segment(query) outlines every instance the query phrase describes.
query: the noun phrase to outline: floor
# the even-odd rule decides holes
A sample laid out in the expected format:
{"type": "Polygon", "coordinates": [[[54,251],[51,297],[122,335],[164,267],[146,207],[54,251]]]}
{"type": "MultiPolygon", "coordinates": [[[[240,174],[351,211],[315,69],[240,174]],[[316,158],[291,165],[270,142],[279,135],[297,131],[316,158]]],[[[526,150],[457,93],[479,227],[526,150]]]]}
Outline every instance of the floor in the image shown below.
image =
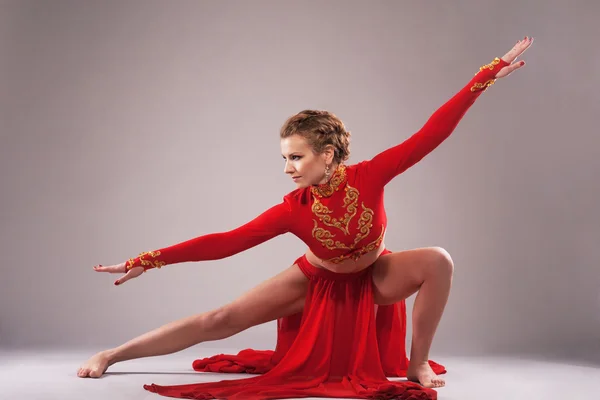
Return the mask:
{"type": "MultiPolygon", "coordinates": [[[[75,376],[79,365],[98,349],[87,351],[32,351],[0,350],[0,400],[20,399],[67,400],[72,399],[101,400],[145,400],[166,398],[143,390],[142,385],[147,383],[166,384],[179,384],[232,379],[249,375],[199,373],[192,370],[191,363],[194,359],[221,353],[237,353],[235,349],[213,349],[197,348],[171,355],[130,361],[112,366],[102,379],[82,379],[75,376]]],[[[438,389],[438,400],[513,400],[528,399],[559,400],[600,399],[600,365],[573,362],[492,357],[439,357],[435,360],[445,365],[449,372],[444,375],[448,386],[438,389]]]]}

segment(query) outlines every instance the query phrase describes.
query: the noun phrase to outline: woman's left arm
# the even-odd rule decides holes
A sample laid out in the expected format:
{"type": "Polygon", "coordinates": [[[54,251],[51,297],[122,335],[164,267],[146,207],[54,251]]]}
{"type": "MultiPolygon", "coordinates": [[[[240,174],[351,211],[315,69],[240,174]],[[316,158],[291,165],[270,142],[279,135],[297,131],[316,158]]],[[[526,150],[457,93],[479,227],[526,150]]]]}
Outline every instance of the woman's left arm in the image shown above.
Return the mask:
{"type": "Polygon", "coordinates": [[[442,143],[454,130],[464,115],[479,96],[498,79],[505,77],[525,65],[525,61],[515,62],[516,58],[525,52],[533,44],[533,38],[526,37],[522,40],[519,40],[514,47],[501,58],[496,58],[489,64],[482,66],[468,84],[431,115],[423,127],[403,142],[378,154],[370,160],[363,163],[364,171],[369,180],[384,187],[392,179],[418,162],[442,143]]]}

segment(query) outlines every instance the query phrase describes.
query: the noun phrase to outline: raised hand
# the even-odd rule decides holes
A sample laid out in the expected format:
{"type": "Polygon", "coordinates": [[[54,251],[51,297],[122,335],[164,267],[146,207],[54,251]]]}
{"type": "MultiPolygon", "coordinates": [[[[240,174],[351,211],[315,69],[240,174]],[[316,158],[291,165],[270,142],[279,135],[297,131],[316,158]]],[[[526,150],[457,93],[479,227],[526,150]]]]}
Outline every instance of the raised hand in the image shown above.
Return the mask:
{"type": "Polygon", "coordinates": [[[131,279],[135,278],[139,276],[144,272],[144,268],[140,266],[132,268],[128,272],[126,269],[125,262],[119,264],[108,266],[94,266],[94,270],[98,272],[119,273],[124,273],[126,274],[115,281],[114,285],[119,285],[131,279]]]}
{"type": "Polygon", "coordinates": [[[502,58],[503,61],[510,63],[510,64],[501,69],[497,74],[495,78],[500,78],[508,76],[511,73],[525,65],[525,61],[521,61],[516,63],[514,61],[528,49],[533,43],[534,39],[526,36],[523,40],[519,40],[512,49],[505,54],[502,58]]]}

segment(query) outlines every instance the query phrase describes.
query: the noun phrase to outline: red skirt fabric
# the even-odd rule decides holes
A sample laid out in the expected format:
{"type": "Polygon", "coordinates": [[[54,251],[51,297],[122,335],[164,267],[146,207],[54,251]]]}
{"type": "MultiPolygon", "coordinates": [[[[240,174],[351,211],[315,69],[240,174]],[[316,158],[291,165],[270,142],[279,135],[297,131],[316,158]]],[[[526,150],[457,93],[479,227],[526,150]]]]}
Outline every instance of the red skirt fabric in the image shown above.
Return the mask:
{"type": "MultiPolygon", "coordinates": [[[[143,386],[147,390],[168,397],[196,399],[206,399],[257,400],[314,397],[370,399],[437,400],[437,392],[410,381],[389,381],[386,376],[395,377],[405,377],[408,366],[405,346],[406,324],[406,309],[404,301],[390,306],[379,306],[376,313],[372,290],[372,266],[357,273],[344,274],[314,267],[302,256],[295,262],[310,280],[309,287],[303,312],[278,320],[277,344],[274,351],[246,349],[235,355],[219,355],[193,362],[193,368],[198,371],[260,374],[249,378],[206,383],[166,386],[152,384],[143,386]]],[[[428,361],[438,375],[447,372],[442,365],[428,361]]]]}

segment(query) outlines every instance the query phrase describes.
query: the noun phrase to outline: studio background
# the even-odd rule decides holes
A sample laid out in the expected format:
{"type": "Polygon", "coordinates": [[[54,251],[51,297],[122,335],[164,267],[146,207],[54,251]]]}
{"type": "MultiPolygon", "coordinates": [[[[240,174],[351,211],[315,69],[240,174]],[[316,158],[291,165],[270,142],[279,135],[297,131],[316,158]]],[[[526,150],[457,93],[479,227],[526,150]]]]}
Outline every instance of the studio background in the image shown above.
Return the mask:
{"type": "MultiPolygon", "coordinates": [[[[290,265],[306,248],[290,233],[225,260],[173,265],[151,271],[118,288],[112,284],[119,275],[94,273],[92,265],[119,263],[141,252],[167,246],[204,234],[229,230],[250,220],[295,188],[284,172],[277,133],[286,118],[305,108],[327,109],[339,116],[352,133],[350,164],[364,160],[408,138],[440,106],[468,82],[479,67],[502,55],[527,34],[537,40],[523,57],[529,65],[485,91],[450,138],[424,160],[388,184],[385,197],[389,222],[386,244],[393,252],[423,246],[443,246],[455,260],[455,275],[452,293],[430,355],[526,354],[542,357],[563,357],[600,362],[600,239],[598,130],[600,53],[597,45],[600,4],[594,1],[538,1],[487,2],[331,1],[86,1],[0,1],[0,166],[1,208],[0,347],[7,349],[84,348],[96,351],[114,346],[167,322],[223,305],[290,265]]],[[[273,349],[277,328],[273,321],[219,342],[202,343],[201,347],[273,349]]],[[[408,300],[409,320],[414,296],[408,300]]]]}

